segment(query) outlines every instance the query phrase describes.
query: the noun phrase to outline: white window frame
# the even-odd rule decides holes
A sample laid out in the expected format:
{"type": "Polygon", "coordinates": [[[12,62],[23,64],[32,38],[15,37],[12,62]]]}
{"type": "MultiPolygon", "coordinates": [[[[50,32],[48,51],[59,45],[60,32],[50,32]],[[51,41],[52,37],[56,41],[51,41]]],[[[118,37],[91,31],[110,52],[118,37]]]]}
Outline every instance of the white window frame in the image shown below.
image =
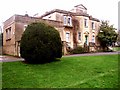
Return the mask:
{"type": "Polygon", "coordinates": [[[81,32],[78,32],[78,40],[82,41],[81,40],[81,32]]]}
{"type": "Polygon", "coordinates": [[[95,30],[95,22],[92,22],[92,30],[95,30]]]}
{"type": "Polygon", "coordinates": [[[72,18],[69,16],[64,16],[64,20],[63,21],[64,25],[68,26],[72,26],[72,18]]]}
{"type": "Polygon", "coordinates": [[[72,26],[72,19],[69,15],[67,19],[67,24],[70,26],[72,26]]]}
{"type": "Polygon", "coordinates": [[[70,32],[66,32],[66,42],[70,42],[70,32]]]}
{"type": "Polygon", "coordinates": [[[67,16],[64,16],[64,25],[67,25],[67,16]]]}
{"type": "Polygon", "coordinates": [[[95,37],[96,36],[92,35],[92,42],[95,43],[95,37]]]}
{"type": "Polygon", "coordinates": [[[88,28],[88,19],[85,18],[84,21],[84,27],[87,28],[88,28]]]}

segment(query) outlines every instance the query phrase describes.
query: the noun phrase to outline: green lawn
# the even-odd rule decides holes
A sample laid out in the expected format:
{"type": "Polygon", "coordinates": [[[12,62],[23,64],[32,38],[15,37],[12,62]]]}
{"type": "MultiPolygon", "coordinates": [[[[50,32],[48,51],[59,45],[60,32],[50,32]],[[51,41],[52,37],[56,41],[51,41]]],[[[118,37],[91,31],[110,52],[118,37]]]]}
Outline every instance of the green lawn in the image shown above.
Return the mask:
{"type": "Polygon", "coordinates": [[[59,61],[54,62],[40,65],[36,65],[26,64],[22,62],[7,62],[3,63],[2,68],[2,87],[5,88],[117,88],[118,86],[118,55],[106,55],[102,56],[88,56],[70,57],[64,57],[59,61]]]}
{"type": "Polygon", "coordinates": [[[2,89],[2,63],[0,61],[0,90],[2,89]]]}

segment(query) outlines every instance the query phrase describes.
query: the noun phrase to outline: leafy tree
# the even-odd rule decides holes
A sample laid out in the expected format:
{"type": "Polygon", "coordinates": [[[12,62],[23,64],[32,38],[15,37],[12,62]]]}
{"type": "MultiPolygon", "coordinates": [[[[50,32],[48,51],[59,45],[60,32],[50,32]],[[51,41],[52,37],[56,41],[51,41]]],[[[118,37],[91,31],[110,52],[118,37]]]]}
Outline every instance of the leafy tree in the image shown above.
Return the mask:
{"type": "Polygon", "coordinates": [[[118,38],[117,42],[120,47],[120,29],[118,32],[118,38]]]}
{"type": "Polygon", "coordinates": [[[29,25],[28,26],[22,36],[21,41],[20,49],[21,57],[22,57],[29,63],[44,63],[53,61],[56,58],[61,58],[62,56],[62,46],[61,39],[59,33],[55,28],[44,23],[33,23],[29,25]]]}
{"type": "Polygon", "coordinates": [[[108,22],[109,21],[102,21],[101,24],[99,32],[97,36],[100,43],[104,51],[106,47],[108,50],[108,46],[110,46],[114,43],[116,42],[117,38],[117,33],[115,31],[115,27],[114,29],[113,25],[109,25],[108,22]]]}
{"type": "Polygon", "coordinates": [[[0,37],[0,48],[2,46],[3,42],[3,34],[1,32],[0,37]]]}
{"type": "Polygon", "coordinates": [[[3,42],[3,35],[1,25],[0,27],[0,48],[2,46],[3,42]]]}

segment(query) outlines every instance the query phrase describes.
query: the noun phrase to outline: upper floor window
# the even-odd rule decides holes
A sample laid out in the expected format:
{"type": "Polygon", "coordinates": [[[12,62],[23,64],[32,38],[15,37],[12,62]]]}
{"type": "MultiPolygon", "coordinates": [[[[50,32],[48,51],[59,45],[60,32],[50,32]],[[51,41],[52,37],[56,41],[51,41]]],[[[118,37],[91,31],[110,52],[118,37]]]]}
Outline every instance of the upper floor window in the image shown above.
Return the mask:
{"type": "Polygon", "coordinates": [[[6,40],[11,39],[11,27],[7,29],[6,30],[6,40]]]}
{"type": "Polygon", "coordinates": [[[67,18],[68,17],[64,16],[64,25],[67,25],[67,18]]]}
{"type": "Polygon", "coordinates": [[[84,19],[84,24],[85,28],[88,28],[88,20],[86,19],[84,19]]]}
{"type": "Polygon", "coordinates": [[[70,33],[67,32],[66,35],[66,42],[69,42],[70,40],[70,33]]]}
{"type": "Polygon", "coordinates": [[[72,21],[71,17],[68,17],[68,25],[72,26],[72,21]]]}
{"type": "Polygon", "coordinates": [[[8,30],[6,28],[6,39],[8,39],[8,30]]]}
{"type": "Polygon", "coordinates": [[[81,40],[81,32],[78,32],[78,40],[81,40]]]}
{"type": "Polygon", "coordinates": [[[71,26],[72,26],[72,18],[69,16],[64,16],[64,25],[71,26]]]}
{"type": "Polygon", "coordinates": [[[95,29],[95,24],[96,23],[92,22],[92,29],[95,29]]]}

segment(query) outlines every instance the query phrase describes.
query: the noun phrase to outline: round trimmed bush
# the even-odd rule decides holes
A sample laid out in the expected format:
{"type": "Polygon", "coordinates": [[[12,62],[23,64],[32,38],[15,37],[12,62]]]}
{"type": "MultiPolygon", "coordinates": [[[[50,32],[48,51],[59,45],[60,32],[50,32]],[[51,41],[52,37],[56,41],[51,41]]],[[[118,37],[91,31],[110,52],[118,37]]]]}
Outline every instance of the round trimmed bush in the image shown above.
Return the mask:
{"type": "Polygon", "coordinates": [[[85,53],[85,48],[79,46],[79,47],[76,48],[70,51],[71,54],[78,54],[85,53]]]}
{"type": "Polygon", "coordinates": [[[54,58],[61,58],[62,56],[62,44],[61,39],[59,33],[55,28],[44,23],[40,22],[41,23],[33,23],[27,26],[27,27],[22,36],[21,40],[20,51],[21,57],[25,59],[28,63],[43,63],[50,62],[54,60],[56,59],[54,58]]]}

